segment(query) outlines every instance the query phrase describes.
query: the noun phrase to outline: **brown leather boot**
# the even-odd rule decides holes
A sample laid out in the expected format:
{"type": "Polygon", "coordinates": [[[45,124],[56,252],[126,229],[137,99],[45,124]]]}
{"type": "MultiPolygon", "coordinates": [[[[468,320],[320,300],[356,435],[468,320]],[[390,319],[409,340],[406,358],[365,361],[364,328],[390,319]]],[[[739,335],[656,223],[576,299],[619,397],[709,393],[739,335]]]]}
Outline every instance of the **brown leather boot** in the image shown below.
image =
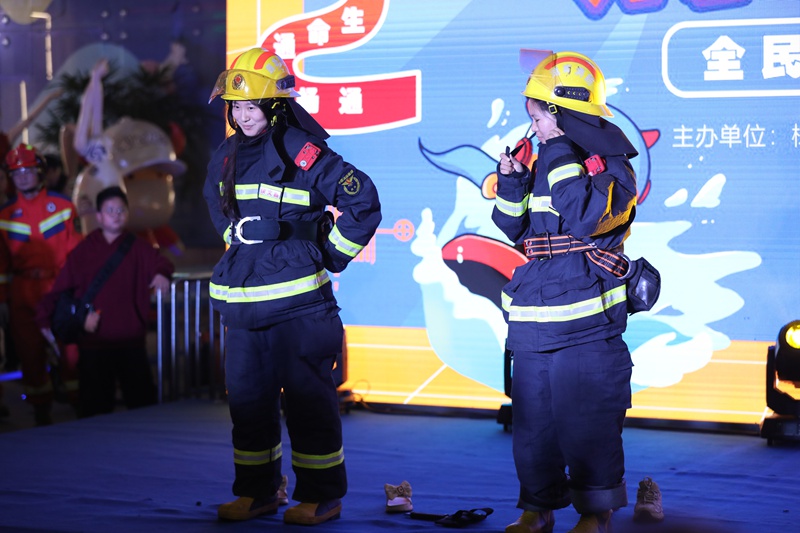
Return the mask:
{"type": "Polygon", "coordinates": [[[552,511],[541,511],[537,512],[529,511],[524,511],[520,517],[514,522],[506,527],[505,532],[508,533],[551,533],[554,527],[555,519],[552,511]]]}
{"type": "Polygon", "coordinates": [[[611,533],[611,525],[610,521],[612,513],[610,510],[603,513],[591,514],[582,514],[576,526],[567,533],[611,533]]]}

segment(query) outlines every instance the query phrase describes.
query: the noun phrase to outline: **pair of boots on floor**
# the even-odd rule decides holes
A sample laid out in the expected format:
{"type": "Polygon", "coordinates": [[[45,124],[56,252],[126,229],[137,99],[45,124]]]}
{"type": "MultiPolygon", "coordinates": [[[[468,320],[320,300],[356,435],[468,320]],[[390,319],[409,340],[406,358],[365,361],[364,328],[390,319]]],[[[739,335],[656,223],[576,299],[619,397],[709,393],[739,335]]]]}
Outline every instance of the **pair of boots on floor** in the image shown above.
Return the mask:
{"type": "MultiPolygon", "coordinates": [[[[233,501],[220,505],[218,509],[218,519],[228,521],[239,521],[248,520],[261,515],[276,515],[280,505],[288,505],[288,495],[287,491],[288,477],[284,475],[280,486],[276,494],[269,498],[263,499],[248,497],[240,497],[233,501]]],[[[315,503],[301,503],[286,510],[284,514],[284,522],[290,524],[315,525],[340,517],[341,509],[341,502],[338,498],[330,501],[315,503]]]]}
{"type": "MultiPolygon", "coordinates": [[[[662,521],[664,517],[661,493],[657,483],[647,476],[640,482],[637,492],[637,499],[634,509],[634,521],[641,523],[662,521]]],[[[516,521],[506,527],[505,533],[549,533],[553,531],[555,521],[553,511],[524,511],[516,521]]],[[[608,510],[602,513],[590,514],[582,514],[576,526],[567,533],[611,533],[610,523],[612,511],[608,510]]]]}

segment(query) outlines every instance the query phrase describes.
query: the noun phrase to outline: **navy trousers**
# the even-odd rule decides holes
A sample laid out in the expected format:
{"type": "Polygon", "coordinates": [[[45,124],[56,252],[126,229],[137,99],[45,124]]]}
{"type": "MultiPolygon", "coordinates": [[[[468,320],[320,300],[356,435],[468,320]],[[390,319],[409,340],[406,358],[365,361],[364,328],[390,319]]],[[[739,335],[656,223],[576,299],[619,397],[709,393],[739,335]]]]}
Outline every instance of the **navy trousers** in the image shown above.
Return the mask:
{"type": "Polygon", "coordinates": [[[286,422],[291,444],[292,464],[296,479],[293,499],[313,503],[343,497],[347,487],[338,396],[332,373],[336,356],[342,350],[343,327],[339,316],[332,311],[295,318],[257,330],[229,329],[226,336],[226,353],[225,366],[229,408],[233,424],[232,434],[234,450],[235,478],[233,489],[234,495],[268,499],[274,495],[280,483],[283,448],[281,441],[281,389],[284,393],[286,422]]]}
{"type": "Polygon", "coordinates": [[[580,514],[598,513],[628,505],[624,479],[623,424],[631,399],[630,381],[632,366],[630,354],[620,335],[609,339],[572,346],[547,353],[514,351],[512,389],[513,455],[521,487],[518,507],[532,511],[542,511],[563,508],[571,503],[580,514]]]}
{"type": "Polygon", "coordinates": [[[145,338],[116,343],[109,342],[104,345],[81,346],[78,363],[79,381],[79,415],[84,417],[114,412],[118,382],[126,408],[132,409],[157,403],[157,392],[145,345],[145,338]]]}

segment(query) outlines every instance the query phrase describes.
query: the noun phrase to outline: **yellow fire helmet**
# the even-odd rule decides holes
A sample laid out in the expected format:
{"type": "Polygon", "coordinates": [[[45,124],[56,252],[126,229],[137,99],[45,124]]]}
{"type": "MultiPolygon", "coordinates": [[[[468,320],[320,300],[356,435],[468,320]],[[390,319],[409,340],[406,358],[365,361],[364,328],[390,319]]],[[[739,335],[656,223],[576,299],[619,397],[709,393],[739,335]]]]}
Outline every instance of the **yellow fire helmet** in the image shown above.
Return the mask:
{"type": "Polygon", "coordinates": [[[611,117],[614,115],[606,105],[606,89],[604,75],[595,62],[582,54],[567,51],[550,54],[535,67],[528,79],[523,95],[555,104],[565,108],[595,116],[611,117]]]}
{"type": "Polygon", "coordinates": [[[261,100],[271,98],[287,98],[300,96],[293,88],[295,84],[295,78],[290,73],[284,61],[279,56],[268,50],[261,48],[253,48],[242,53],[234,60],[229,69],[222,72],[218,78],[209,99],[209,104],[217,95],[226,100],[261,100]]]}

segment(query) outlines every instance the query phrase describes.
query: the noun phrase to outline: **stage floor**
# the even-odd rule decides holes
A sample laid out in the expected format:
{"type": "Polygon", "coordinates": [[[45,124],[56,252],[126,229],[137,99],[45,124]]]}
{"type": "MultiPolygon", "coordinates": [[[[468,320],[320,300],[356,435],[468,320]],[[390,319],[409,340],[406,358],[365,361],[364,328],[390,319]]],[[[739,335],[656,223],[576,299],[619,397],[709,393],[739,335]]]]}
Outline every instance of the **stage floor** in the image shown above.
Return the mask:
{"type": "MultiPolygon", "coordinates": [[[[205,400],[185,400],[137,410],[0,434],[0,531],[29,532],[243,532],[270,529],[309,531],[307,527],[283,526],[281,514],[236,524],[217,522],[216,506],[230,499],[233,470],[227,404],[205,400]]],[[[466,527],[472,531],[500,531],[520,514],[515,507],[518,488],[511,455],[511,435],[492,419],[439,416],[388,415],[355,408],[343,417],[349,485],[341,519],[314,528],[322,532],[442,531],[442,527],[402,515],[386,515],[383,485],[408,480],[412,486],[415,512],[446,514],[462,509],[491,507],[495,512],[482,522],[466,527]]],[[[625,428],[629,505],[613,516],[614,531],[686,532],[691,531],[796,531],[800,522],[800,498],[797,494],[800,450],[796,443],[781,443],[770,447],[757,436],[625,428]],[[631,524],[638,480],[651,475],[661,486],[667,518],[662,524],[637,529],[631,524]]],[[[556,533],[570,530],[578,516],[570,507],[556,512],[556,533]]],[[[293,475],[288,462],[288,436],[285,440],[284,468],[293,487],[293,475]]]]}

